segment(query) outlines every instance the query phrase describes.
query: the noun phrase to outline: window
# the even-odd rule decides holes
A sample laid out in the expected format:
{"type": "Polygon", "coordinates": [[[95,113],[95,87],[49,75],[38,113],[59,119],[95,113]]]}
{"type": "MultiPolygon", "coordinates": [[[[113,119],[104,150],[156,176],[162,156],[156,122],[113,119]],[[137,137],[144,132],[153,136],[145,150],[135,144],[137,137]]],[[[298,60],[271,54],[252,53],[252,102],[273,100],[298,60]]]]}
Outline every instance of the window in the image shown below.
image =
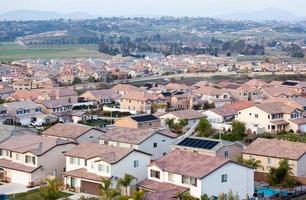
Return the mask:
{"type": "Polygon", "coordinates": [[[80,158],[77,158],[77,164],[80,165],[80,158]]]}
{"type": "Polygon", "coordinates": [[[104,145],[108,145],[110,143],[108,141],[104,141],[104,145]]]}
{"type": "Polygon", "coordinates": [[[182,179],[182,183],[185,184],[190,185],[197,186],[197,183],[196,178],[185,176],[183,174],[182,179]]]}
{"type": "Polygon", "coordinates": [[[225,151],[224,153],[224,157],[228,157],[229,154],[228,151],[225,151]]]}
{"type": "Polygon", "coordinates": [[[272,162],[271,158],[269,156],[267,160],[268,164],[271,164],[272,162]]]}
{"type": "Polygon", "coordinates": [[[134,168],[140,167],[139,166],[139,161],[138,160],[134,160],[134,168]]]}
{"type": "Polygon", "coordinates": [[[167,140],[163,139],[162,142],[165,142],[167,140]]]}
{"type": "Polygon", "coordinates": [[[249,113],[250,116],[253,114],[249,113]]]}
{"type": "Polygon", "coordinates": [[[105,166],[101,164],[98,164],[98,171],[100,172],[104,172],[105,170],[105,166]]]}
{"type": "Polygon", "coordinates": [[[174,182],[174,174],[168,172],[168,181],[170,182],[174,182]]]}
{"type": "Polygon", "coordinates": [[[270,129],[270,125],[268,125],[268,129],[270,129]]]}
{"type": "Polygon", "coordinates": [[[258,114],[255,114],[255,118],[258,118],[258,114]]]}
{"type": "Polygon", "coordinates": [[[153,148],[157,148],[157,144],[156,141],[153,145],[153,148]]]}
{"type": "Polygon", "coordinates": [[[270,115],[268,115],[268,119],[270,119],[270,115]]]}
{"type": "Polygon", "coordinates": [[[150,177],[160,179],[160,172],[159,171],[151,170],[150,171],[150,177]]]}
{"type": "Polygon", "coordinates": [[[74,164],[74,158],[72,157],[70,157],[70,164],[74,164]]]}
{"type": "Polygon", "coordinates": [[[227,174],[223,174],[222,176],[221,174],[221,181],[222,183],[227,182],[227,174]]]}
{"type": "Polygon", "coordinates": [[[16,153],[15,156],[16,160],[19,160],[20,158],[19,154],[16,153]]]}
{"type": "Polygon", "coordinates": [[[107,164],[106,169],[106,173],[109,173],[110,172],[110,168],[107,164]]]}
{"type": "Polygon", "coordinates": [[[25,162],[27,163],[31,163],[35,165],[36,161],[36,158],[35,157],[26,155],[25,158],[25,162]]]}

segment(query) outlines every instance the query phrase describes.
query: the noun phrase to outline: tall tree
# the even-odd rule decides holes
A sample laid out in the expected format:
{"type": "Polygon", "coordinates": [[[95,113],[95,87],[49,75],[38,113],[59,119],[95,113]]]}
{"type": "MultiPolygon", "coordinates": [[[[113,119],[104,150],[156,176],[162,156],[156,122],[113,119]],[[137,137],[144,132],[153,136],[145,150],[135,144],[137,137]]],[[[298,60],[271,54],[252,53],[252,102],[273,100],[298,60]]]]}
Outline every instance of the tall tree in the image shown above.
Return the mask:
{"type": "Polygon", "coordinates": [[[198,136],[203,137],[209,137],[212,133],[212,127],[210,123],[207,119],[203,118],[201,118],[199,123],[197,129],[198,136]]]}
{"type": "Polygon", "coordinates": [[[129,174],[125,174],[123,177],[118,179],[117,183],[120,187],[121,186],[125,187],[126,191],[126,195],[128,195],[129,197],[130,193],[130,186],[133,180],[135,180],[137,179],[133,176],[129,174]]]}
{"type": "Polygon", "coordinates": [[[47,185],[40,188],[40,193],[42,200],[56,200],[59,196],[60,191],[59,190],[60,185],[57,179],[47,179],[45,180],[47,185]]]}
{"type": "Polygon", "coordinates": [[[291,188],[295,186],[295,181],[293,177],[293,173],[292,171],[293,169],[291,164],[289,164],[288,160],[281,160],[279,163],[279,167],[270,167],[268,176],[269,180],[269,183],[274,186],[288,187],[291,188]]]}
{"type": "Polygon", "coordinates": [[[100,189],[100,195],[103,200],[113,200],[120,197],[120,192],[115,189],[112,188],[113,182],[113,180],[112,179],[108,179],[102,178],[102,182],[99,189],[100,189]]]}

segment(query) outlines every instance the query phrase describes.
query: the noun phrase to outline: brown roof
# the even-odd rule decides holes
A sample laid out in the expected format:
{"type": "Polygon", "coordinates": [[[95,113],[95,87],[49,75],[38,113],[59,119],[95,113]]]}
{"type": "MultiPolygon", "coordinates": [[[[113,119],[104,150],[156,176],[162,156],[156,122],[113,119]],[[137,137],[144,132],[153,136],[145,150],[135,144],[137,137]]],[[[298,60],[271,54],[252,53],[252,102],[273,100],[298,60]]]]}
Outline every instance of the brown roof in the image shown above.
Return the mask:
{"type": "Polygon", "coordinates": [[[161,99],[161,97],[159,97],[159,96],[155,94],[151,94],[143,91],[131,91],[121,97],[121,99],[129,99],[143,101],[150,100],[154,100],[161,99]]]}
{"type": "Polygon", "coordinates": [[[289,124],[287,121],[283,120],[271,120],[270,122],[275,125],[284,125],[289,124]]]}
{"type": "Polygon", "coordinates": [[[66,176],[74,177],[84,179],[96,181],[101,182],[102,178],[107,179],[111,178],[109,177],[107,177],[99,176],[93,173],[88,172],[87,169],[83,168],[78,169],[65,172],[63,172],[63,175],[66,176]]]}
{"type": "Polygon", "coordinates": [[[111,89],[117,92],[121,91],[125,92],[138,91],[143,91],[141,88],[126,84],[118,84],[113,87],[111,89]]]}
{"type": "Polygon", "coordinates": [[[159,131],[151,129],[137,129],[129,128],[115,127],[117,128],[112,128],[107,130],[105,134],[102,135],[99,139],[103,140],[110,141],[122,142],[132,144],[139,144],[155,134],[159,133],[168,137],[175,138],[179,136],[175,134],[170,131],[167,131],[163,130],[159,131]]]}
{"type": "Polygon", "coordinates": [[[219,168],[228,163],[231,162],[229,159],[225,159],[220,157],[204,155],[205,154],[200,154],[193,152],[186,151],[180,150],[174,150],[152,163],[154,165],[165,171],[197,178],[202,178],[208,175],[219,168]]]}
{"type": "Polygon", "coordinates": [[[296,91],[296,89],[291,87],[282,86],[279,86],[275,87],[267,87],[263,88],[263,91],[270,95],[270,96],[277,97],[284,95],[287,96],[296,96],[300,95],[300,92],[296,91]]]}
{"type": "Polygon", "coordinates": [[[42,166],[36,167],[31,167],[21,164],[13,162],[10,160],[4,159],[0,159],[0,167],[3,168],[19,171],[30,173],[31,173],[35,171],[41,167],[42,166]]]}
{"type": "Polygon", "coordinates": [[[302,117],[303,118],[299,118],[288,120],[298,125],[305,124],[306,124],[306,118],[302,117]]]}
{"type": "Polygon", "coordinates": [[[244,84],[246,85],[256,87],[263,87],[268,85],[268,83],[262,80],[256,79],[252,79],[250,80],[244,84]]]}
{"type": "Polygon", "coordinates": [[[211,96],[222,95],[224,93],[226,93],[220,89],[215,88],[213,87],[205,86],[201,86],[201,87],[195,90],[194,91],[195,94],[198,94],[211,96]]]}
{"type": "Polygon", "coordinates": [[[175,197],[179,194],[181,194],[189,190],[189,188],[175,185],[170,183],[160,182],[155,181],[148,179],[146,179],[137,184],[140,188],[147,190],[152,193],[145,199],[153,199],[158,196],[159,198],[155,198],[155,200],[158,199],[160,200],[161,198],[160,197],[162,197],[162,199],[171,199],[175,197]]]}
{"type": "Polygon", "coordinates": [[[115,164],[134,151],[140,152],[142,152],[137,150],[133,149],[117,147],[105,145],[94,143],[82,143],[78,145],[78,146],[71,150],[64,155],[68,156],[86,159],[90,159],[98,157],[102,160],[110,164],[115,164]]]}
{"type": "Polygon", "coordinates": [[[297,160],[306,153],[306,144],[303,143],[293,142],[283,140],[273,139],[268,139],[258,138],[245,149],[244,153],[247,154],[264,156],[275,157],[285,159],[297,160]]]}
{"type": "Polygon", "coordinates": [[[58,123],[53,126],[42,132],[43,135],[49,136],[53,136],[63,138],[76,139],[85,133],[92,129],[93,128],[85,125],[84,125],[72,123],[68,123],[62,124],[64,123],[58,123]]]}
{"type": "Polygon", "coordinates": [[[85,94],[85,93],[89,93],[91,94],[98,99],[109,98],[111,98],[115,99],[120,97],[120,94],[116,93],[117,92],[111,89],[104,89],[102,90],[94,90],[88,91],[82,94],[81,96],[85,94]]]}
{"type": "Polygon", "coordinates": [[[174,115],[179,118],[182,119],[187,119],[189,120],[194,119],[198,119],[203,117],[203,115],[199,112],[196,111],[192,109],[187,109],[189,110],[182,110],[170,112],[170,114],[174,115]]]}
{"type": "Polygon", "coordinates": [[[0,143],[0,149],[4,149],[9,150],[14,152],[23,153],[31,152],[33,154],[38,156],[42,155],[56,146],[68,144],[73,142],[65,140],[63,140],[55,138],[39,136],[39,135],[26,134],[24,135],[14,136],[9,138],[6,140],[0,143]]]}
{"type": "Polygon", "coordinates": [[[289,106],[284,103],[278,102],[273,102],[275,103],[270,103],[258,104],[254,106],[270,114],[281,113],[292,113],[296,108],[289,106]]]}
{"type": "Polygon", "coordinates": [[[233,103],[229,104],[226,104],[219,108],[212,109],[211,111],[212,111],[220,115],[220,116],[224,116],[237,115],[239,110],[242,110],[251,107],[255,105],[255,103],[251,101],[241,101],[233,103]]]}
{"type": "Polygon", "coordinates": [[[171,83],[170,83],[166,85],[165,84],[165,88],[169,90],[185,90],[189,88],[186,84],[171,83]]]}

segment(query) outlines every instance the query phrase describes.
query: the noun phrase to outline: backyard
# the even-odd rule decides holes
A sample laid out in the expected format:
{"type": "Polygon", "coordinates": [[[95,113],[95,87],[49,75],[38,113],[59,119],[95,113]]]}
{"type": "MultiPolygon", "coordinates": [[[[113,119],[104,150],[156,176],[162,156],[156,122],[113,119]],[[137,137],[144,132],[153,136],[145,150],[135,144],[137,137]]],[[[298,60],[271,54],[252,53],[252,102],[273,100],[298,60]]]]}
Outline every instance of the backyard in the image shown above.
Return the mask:
{"type": "MultiPolygon", "coordinates": [[[[14,195],[10,195],[9,198],[12,200],[41,200],[42,197],[41,196],[39,189],[34,189],[36,190],[27,191],[29,192],[19,193],[14,195]]],[[[61,192],[59,192],[59,198],[64,198],[69,196],[72,194],[61,192]]]]}

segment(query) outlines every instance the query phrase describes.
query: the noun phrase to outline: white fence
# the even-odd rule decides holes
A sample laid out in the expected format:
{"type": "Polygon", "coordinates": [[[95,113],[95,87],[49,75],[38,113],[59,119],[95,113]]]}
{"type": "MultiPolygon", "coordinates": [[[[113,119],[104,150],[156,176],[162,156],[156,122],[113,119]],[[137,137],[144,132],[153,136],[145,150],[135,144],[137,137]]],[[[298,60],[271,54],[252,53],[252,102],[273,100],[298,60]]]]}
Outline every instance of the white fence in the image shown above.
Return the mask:
{"type": "Polygon", "coordinates": [[[130,112],[132,114],[137,114],[137,112],[135,111],[130,110],[126,109],[113,108],[105,106],[103,106],[103,111],[116,112],[114,111],[121,112],[130,112]]]}
{"type": "Polygon", "coordinates": [[[232,125],[228,124],[220,123],[211,123],[213,129],[224,131],[227,131],[232,130],[232,125]]]}

